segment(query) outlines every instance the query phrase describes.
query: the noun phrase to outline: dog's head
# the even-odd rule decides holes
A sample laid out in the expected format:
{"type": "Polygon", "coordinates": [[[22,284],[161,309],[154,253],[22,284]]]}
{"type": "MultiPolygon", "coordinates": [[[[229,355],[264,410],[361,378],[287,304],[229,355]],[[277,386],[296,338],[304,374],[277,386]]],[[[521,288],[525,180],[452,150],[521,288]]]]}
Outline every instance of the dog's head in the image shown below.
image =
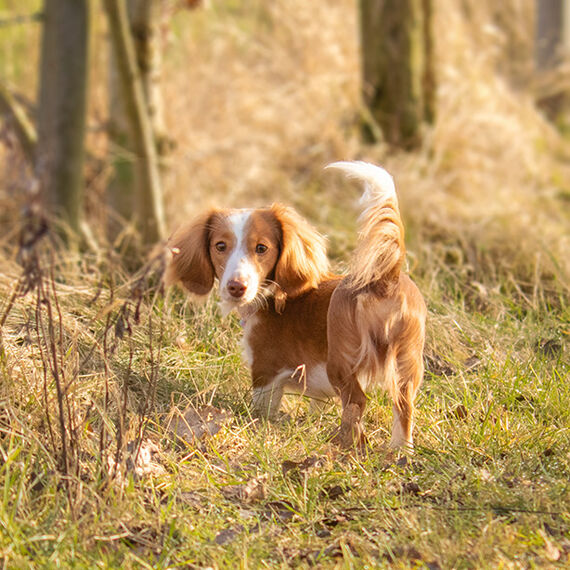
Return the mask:
{"type": "Polygon", "coordinates": [[[170,239],[168,245],[173,255],[165,276],[167,283],[180,282],[191,293],[198,296],[207,295],[213,287],[215,278],[219,279],[221,300],[226,311],[252,303],[260,294],[272,293],[275,297],[275,304],[278,311],[282,310],[286,299],[298,296],[315,287],[329,271],[324,238],[291,208],[276,204],[267,209],[243,210],[212,210],[176,232],[170,239]]]}

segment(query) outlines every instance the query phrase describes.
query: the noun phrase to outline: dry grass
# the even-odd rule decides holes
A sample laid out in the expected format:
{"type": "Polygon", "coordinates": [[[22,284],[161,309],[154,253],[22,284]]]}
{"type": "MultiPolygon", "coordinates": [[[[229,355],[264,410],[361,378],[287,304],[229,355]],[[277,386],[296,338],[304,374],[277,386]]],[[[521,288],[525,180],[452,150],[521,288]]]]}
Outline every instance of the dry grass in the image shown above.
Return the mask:
{"type": "MultiPolygon", "coordinates": [[[[209,203],[245,206],[281,201],[293,204],[329,236],[331,257],[342,267],[354,243],[356,189],[325,176],[321,168],[331,160],[361,158],[381,163],[395,175],[406,220],[410,268],[430,306],[426,380],[419,401],[416,456],[406,467],[385,449],[391,415],[383,394],[371,398],[366,419],[372,450],[360,457],[343,456],[325,440],[338,420],[337,406],[312,416],[302,398],[288,400],[289,422],[255,425],[249,416],[248,373],[240,359],[239,324],[232,318],[222,322],[213,300],[193,308],[178,291],[163,298],[155,272],[128,274],[119,261],[103,251],[66,251],[42,238],[28,248],[28,261],[37,253],[43,276],[26,295],[13,295],[23,272],[16,244],[29,175],[15,144],[2,146],[0,266],[0,555],[6,567],[264,567],[414,567],[451,568],[565,566],[570,555],[568,478],[570,451],[568,373],[570,245],[567,141],[540,114],[533,103],[532,24],[531,2],[437,2],[438,114],[419,152],[401,153],[382,144],[364,147],[359,139],[359,75],[356,2],[248,1],[211,1],[195,12],[177,11],[165,33],[164,81],[169,131],[177,144],[166,181],[167,209],[172,228],[209,203]],[[172,418],[182,418],[191,432],[205,415],[216,434],[202,439],[172,434],[172,418]]],[[[93,51],[90,150],[103,157],[106,142],[99,129],[105,113],[104,88],[105,52],[93,51]]],[[[33,91],[34,74],[22,62],[24,47],[34,40],[36,32],[26,27],[24,41],[8,39],[0,70],[23,89],[33,91]]],[[[89,172],[89,221],[98,229],[106,170],[104,162],[89,172]]],[[[96,20],[97,42],[104,42],[103,22],[96,20]]],[[[164,2],[168,14],[177,2],[164,2]]]]}
{"type": "Polygon", "coordinates": [[[383,146],[364,147],[358,142],[359,70],[355,2],[347,0],[323,9],[319,4],[299,2],[261,2],[252,0],[229,9],[214,5],[215,18],[208,11],[187,14],[176,26],[168,51],[172,53],[165,75],[167,92],[178,93],[168,108],[168,120],[178,147],[172,161],[175,166],[168,181],[167,204],[173,226],[209,202],[246,206],[278,200],[293,202],[330,234],[336,231],[330,197],[343,208],[350,200],[338,195],[320,171],[330,160],[363,157],[382,163],[397,177],[414,251],[436,241],[460,256],[459,262],[474,265],[475,280],[482,280],[491,267],[504,277],[512,274],[531,287],[536,276],[564,280],[569,273],[568,252],[567,168],[565,143],[532,103],[532,9],[515,1],[496,7],[466,1],[461,10],[452,2],[439,4],[436,16],[439,91],[437,123],[428,132],[421,153],[395,154],[383,146]]]}

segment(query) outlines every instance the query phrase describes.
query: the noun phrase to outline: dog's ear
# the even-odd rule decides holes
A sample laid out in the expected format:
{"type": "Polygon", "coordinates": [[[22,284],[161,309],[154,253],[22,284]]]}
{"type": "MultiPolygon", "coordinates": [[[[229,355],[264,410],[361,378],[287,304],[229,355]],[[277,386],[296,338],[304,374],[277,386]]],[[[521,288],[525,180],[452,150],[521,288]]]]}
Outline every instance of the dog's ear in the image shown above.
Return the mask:
{"type": "Polygon", "coordinates": [[[193,221],[177,230],[168,241],[167,246],[171,254],[171,258],[168,264],[165,275],[166,286],[179,282],[191,293],[200,296],[208,295],[214,284],[215,272],[210,258],[209,249],[210,233],[214,218],[219,215],[218,211],[212,210],[197,218],[193,221]]]}
{"type": "MultiPolygon", "coordinates": [[[[322,235],[297,213],[293,209],[275,203],[270,210],[281,230],[280,249],[280,255],[275,268],[275,281],[287,297],[295,297],[309,290],[317,287],[320,282],[329,272],[329,264],[326,253],[326,240],[322,235]]],[[[276,299],[282,309],[285,299],[276,299]]]]}

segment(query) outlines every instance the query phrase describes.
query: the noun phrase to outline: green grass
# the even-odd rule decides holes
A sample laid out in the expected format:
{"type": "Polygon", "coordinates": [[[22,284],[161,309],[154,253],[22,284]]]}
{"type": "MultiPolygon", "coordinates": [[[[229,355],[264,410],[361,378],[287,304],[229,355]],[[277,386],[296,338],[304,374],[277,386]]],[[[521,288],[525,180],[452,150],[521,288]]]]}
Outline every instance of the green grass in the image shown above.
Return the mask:
{"type": "MultiPolygon", "coordinates": [[[[116,340],[113,326],[109,326],[106,354],[102,347],[107,315],[117,318],[119,302],[110,307],[111,289],[105,285],[98,298],[77,292],[81,286],[96,291],[97,265],[83,259],[90,280],[81,279],[70,260],[64,267],[68,272],[56,291],[63,319],[63,342],[57,345],[67,378],[77,368],[73,350],[85,359],[77,377],[70,382],[69,394],[77,449],[73,472],[63,477],[57,433],[55,449],[47,436],[42,371],[34,341],[34,301],[31,295],[17,299],[2,331],[4,347],[0,447],[0,553],[6,567],[148,568],[203,567],[350,567],[453,568],[566,566],[570,552],[570,498],[569,369],[567,344],[570,324],[568,308],[520,312],[499,296],[485,312],[467,311],[462,299],[450,300],[451,294],[423,283],[430,310],[427,373],[418,400],[415,455],[407,464],[385,447],[391,423],[390,405],[382,392],[371,396],[365,422],[371,446],[361,455],[344,454],[326,441],[339,420],[339,408],[331,404],[319,413],[311,412],[303,398],[289,397],[287,418],[275,424],[253,423],[249,415],[248,373],[240,358],[239,325],[234,317],[221,321],[214,300],[193,308],[180,292],[171,292],[165,300],[151,292],[141,303],[139,324],[132,321],[132,334],[116,340]],[[144,437],[155,441],[155,470],[141,476],[109,477],[108,456],[114,454],[122,397],[127,394],[123,443],[137,436],[144,413],[144,437]],[[172,410],[184,411],[190,403],[199,410],[208,404],[228,411],[229,418],[215,435],[197,441],[180,441],[165,427],[172,410]],[[98,442],[103,422],[107,424],[108,446],[101,454],[98,442]],[[262,492],[246,491],[257,483],[262,492]],[[104,403],[105,384],[110,392],[104,403]]],[[[50,417],[55,432],[58,416],[52,375],[47,377],[50,417]]],[[[129,300],[127,286],[114,290],[114,298],[129,300]]]]}

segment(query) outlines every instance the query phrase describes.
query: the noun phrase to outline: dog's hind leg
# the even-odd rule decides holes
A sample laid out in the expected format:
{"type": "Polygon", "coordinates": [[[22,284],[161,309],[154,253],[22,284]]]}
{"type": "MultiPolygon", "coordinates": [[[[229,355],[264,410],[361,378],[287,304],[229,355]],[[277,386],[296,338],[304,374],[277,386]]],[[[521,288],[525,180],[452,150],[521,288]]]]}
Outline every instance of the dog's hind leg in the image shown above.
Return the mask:
{"type": "Polygon", "coordinates": [[[398,358],[397,362],[398,386],[393,405],[393,425],[390,446],[395,448],[402,447],[413,448],[413,439],[414,403],[415,397],[423,376],[423,362],[420,354],[419,358],[398,358]]]}

